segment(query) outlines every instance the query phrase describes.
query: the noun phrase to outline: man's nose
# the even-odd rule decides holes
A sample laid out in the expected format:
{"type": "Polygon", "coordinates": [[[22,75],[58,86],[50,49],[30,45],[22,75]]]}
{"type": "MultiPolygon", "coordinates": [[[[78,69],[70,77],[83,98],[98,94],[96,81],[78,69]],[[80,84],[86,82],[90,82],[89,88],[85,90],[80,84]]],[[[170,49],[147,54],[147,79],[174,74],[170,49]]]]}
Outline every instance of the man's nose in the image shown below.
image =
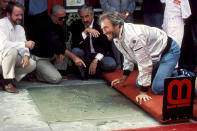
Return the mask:
{"type": "Polygon", "coordinates": [[[88,18],[84,17],[83,20],[85,22],[89,21],[88,20],[88,18]]]}
{"type": "Polygon", "coordinates": [[[102,30],[104,35],[107,33],[103,28],[102,30]]]}
{"type": "Polygon", "coordinates": [[[17,17],[20,19],[22,19],[24,17],[21,15],[17,17]]]}

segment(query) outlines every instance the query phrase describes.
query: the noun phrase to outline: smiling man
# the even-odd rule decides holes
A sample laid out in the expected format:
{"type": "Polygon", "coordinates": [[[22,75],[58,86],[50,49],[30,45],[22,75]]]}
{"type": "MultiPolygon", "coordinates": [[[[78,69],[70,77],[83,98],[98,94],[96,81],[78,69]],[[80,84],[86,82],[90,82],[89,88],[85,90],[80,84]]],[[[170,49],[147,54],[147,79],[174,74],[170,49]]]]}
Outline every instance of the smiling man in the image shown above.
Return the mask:
{"type": "Polygon", "coordinates": [[[124,21],[119,14],[119,13],[116,12],[112,13],[105,13],[100,16],[100,24],[104,34],[108,37],[109,41],[113,39],[116,46],[124,56],[124,61],[123,66],[124,74],[122,78],[119,78],[112,81],[111,85],[114,86],[125,81],[130,73],[133,69],[134,63],[138,65],[139,74],[136,83],[140,89],[140,93],[136,97],[137,102],[142,103],[142,101],[150,100],[152,98],[145,93],[151,88],[155,94],[163,94],[164,90],[164,78],[170,77],[175,67],[180,55],[180,49],[178,45],[175,41],[168,37],[166,33],[158,28],[141,25],[134,24],[130,23],[124,23],[124,21]]]}
{"type": "Polygon", "coordinates": [[[1,35],[0,44],[0,73],[2,73],[3,77],[3,89],[8,92],[13,93],[17,93],[18,91],[16,87],[14,87],[13,82],[14,79],[18,81],[20,81],[26,74],[31,72],[35,69],[36,65],[36,62],[29,58],[30,55],[29,50],[34,48],[35,42],[31,41],[26,41],[25,32],[24,33],[24,28],[20,25],[22,20],[24,8],[23,6],[16,2],[9,2],[6,8],[6,13],[7,17],[0,19],[0,37],[1,35]]]}

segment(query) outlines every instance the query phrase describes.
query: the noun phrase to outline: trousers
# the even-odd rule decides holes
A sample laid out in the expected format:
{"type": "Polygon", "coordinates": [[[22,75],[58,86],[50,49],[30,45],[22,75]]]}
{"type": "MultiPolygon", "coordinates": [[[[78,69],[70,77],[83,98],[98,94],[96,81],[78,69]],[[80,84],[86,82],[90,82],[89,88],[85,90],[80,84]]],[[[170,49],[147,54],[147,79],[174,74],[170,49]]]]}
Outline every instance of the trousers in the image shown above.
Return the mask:
{"type": "Polygon", "coordinates": [[[32,55],[31,58],[35,60],[37,64],[36,67],[36,76],[38,80],[49,83],[54,83],[52,84],[59,83],[62,79],[62,77],[58,70],[56,69],[54,65],[50,62],[50,58],[46,58],[38,57],[34,55],[32,55]]]}
{"type": "Polygon", "coordinates": [[[29,61],[29,65],[24,68],[22,67],[21,62],[22,58],[19,54],[18,56],[18,51],[16,49],[12,48],[8,49],[7,49],[0,51],[0,72],[3,76],[4,79],[14,79],[15,77],[16,81],[19,81],[29,73],[33,71],[34,69],[35,71],[36,66],[36,62],[30,58],[29,61]]]}

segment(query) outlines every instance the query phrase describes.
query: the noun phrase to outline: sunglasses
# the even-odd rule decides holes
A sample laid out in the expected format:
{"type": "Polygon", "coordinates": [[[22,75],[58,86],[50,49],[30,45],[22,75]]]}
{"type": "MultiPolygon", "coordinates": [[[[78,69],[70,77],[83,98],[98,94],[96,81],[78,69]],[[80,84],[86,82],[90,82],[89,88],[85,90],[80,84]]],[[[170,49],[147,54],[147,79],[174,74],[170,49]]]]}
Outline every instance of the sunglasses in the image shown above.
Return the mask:
{"type": "Polygon", "coordinates": [[[58,17],[58,20],[61,21],[64,19],[65,21],[66,17],[66,16],[62,17],[58,17]]]}

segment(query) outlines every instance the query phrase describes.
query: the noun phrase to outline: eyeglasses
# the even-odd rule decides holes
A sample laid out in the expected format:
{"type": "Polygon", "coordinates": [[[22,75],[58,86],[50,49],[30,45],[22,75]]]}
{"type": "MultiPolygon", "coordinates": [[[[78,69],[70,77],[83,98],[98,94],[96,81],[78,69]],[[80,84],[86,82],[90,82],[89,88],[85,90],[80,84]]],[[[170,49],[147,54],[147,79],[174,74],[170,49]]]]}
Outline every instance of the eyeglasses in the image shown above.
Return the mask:
{"type": "Polygon", "coordinates": [[[58,20],[61,21],[64,19],[65,21],[66,17],[66,16],[62,17],[58,17],[58,20]]]}

